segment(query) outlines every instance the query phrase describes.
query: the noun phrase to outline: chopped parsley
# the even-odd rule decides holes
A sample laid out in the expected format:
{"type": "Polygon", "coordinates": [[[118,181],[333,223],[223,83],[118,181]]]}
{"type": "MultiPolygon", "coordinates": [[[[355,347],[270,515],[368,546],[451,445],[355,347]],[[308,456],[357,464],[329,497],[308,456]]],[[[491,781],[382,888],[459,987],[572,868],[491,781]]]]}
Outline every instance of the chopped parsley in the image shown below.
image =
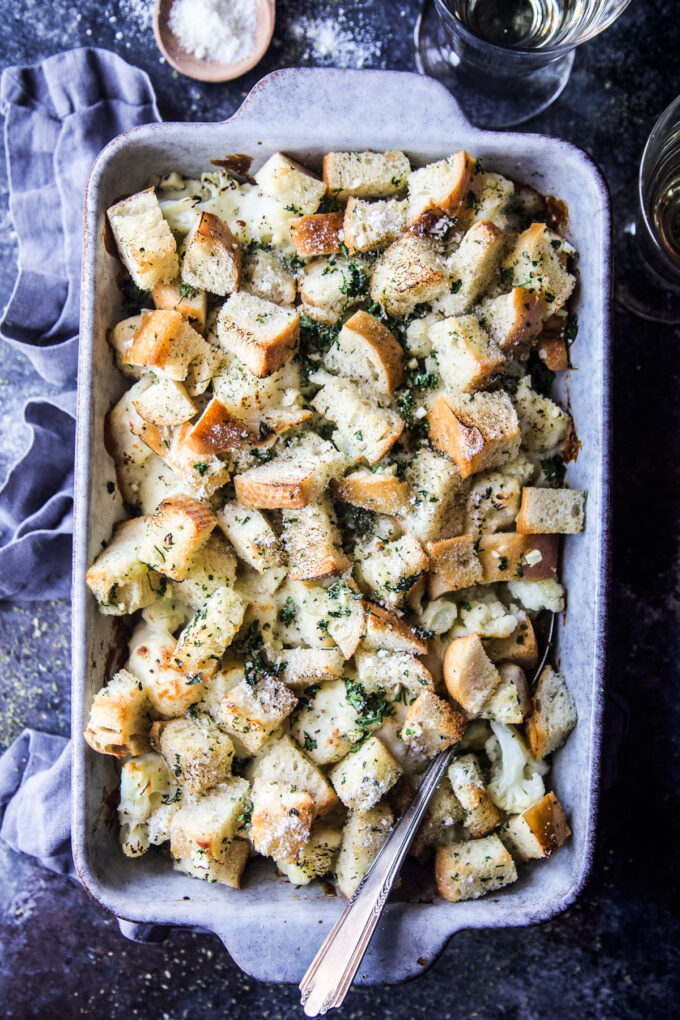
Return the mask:
{"type": "Polygon", "coordinates": [[[545,477],[548,482],[557,486],[561,485],[564,479],[566,471],[566,467],[563,460],[558,454],[551,458],[539,461],[541,468],[545,477]]]}
{"type": "Polygon", "coordinates": [[[311,751],[316,750],[318,745],[316,740],[315,740],[305,731],[303,731],[304,737],[304,744],[305,750],[311,751]]]}
{"type": "Polygon", "coordinates": [[[298,608],[292,597],[288,596],[285,603],[279,610],[279,620],[286,626],[290,625],[297,614],[298,608]]]}
{"type": "Polygon", "coordinates": [[[133,310],[138,313],[149,306],[151,297],[150,292],[139,288],[130,278],[121,283],[121,289],[124,301],[126,307],[133,310]]]}

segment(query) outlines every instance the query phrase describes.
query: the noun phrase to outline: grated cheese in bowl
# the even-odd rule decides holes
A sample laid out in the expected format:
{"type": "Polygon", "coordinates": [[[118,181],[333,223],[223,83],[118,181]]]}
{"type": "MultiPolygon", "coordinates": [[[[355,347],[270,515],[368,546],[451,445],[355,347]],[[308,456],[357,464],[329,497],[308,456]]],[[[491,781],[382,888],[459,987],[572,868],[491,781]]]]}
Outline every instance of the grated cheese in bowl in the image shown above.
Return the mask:
{"type": "Polygon", "coordinates": [[[175,0],[170,10],[169,26],[184,49],[199,58],[230,64],[246,59],[253,51],[255,44],[256,22],[256,0],[175,0]]]}

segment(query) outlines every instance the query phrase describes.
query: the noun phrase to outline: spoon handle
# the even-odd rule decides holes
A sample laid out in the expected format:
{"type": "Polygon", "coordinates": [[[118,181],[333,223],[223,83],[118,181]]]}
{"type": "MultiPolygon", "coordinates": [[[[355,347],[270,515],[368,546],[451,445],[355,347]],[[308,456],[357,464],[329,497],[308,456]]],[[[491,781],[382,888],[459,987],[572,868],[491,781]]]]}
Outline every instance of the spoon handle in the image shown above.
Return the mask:
{"type": "Polygon", "coordinates": [[[364,956],[406,854],[433,793],[453,757],[454,748],[450,748],[435,757],[426,770],[406,809],[387,839],[362,882],[329,933],[300,983],[301,999],[305,1014],[310,1017],[324,1014],[330,1009],[341,1005],[364,956]]]}

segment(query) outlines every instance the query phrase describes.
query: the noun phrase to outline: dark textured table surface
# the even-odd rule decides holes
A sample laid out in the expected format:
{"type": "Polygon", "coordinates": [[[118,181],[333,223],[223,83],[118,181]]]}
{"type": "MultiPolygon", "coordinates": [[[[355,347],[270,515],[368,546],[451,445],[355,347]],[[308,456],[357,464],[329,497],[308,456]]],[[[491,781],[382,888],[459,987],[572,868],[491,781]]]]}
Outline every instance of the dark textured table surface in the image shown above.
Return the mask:
{"type": "MultiPolygon", "coordinates": [[[[348,1018],[523,1018],[652,1018],[679,1016],[677,887],[679,703],[676,545],[673,528],[678,509],[678,348],[680,330],[641,323],[617,311],[614,335],[614,461],[613,579],[605,777],[596,860],[588,887],[574,906],[551,922],[529,929],[459,933],[425,977],[398,989],[353,990],[339,1015],[348,1018]]],[[[297,989],[256,983],[237,970],[215,937],[176,931],[160,945],[136,945],[121,938],[115,919],[96,906],[79,887],[0,847],[0,1015],[4,1018],[89,1016],[178,1020],[182,1017],[286,1018],[300,1016],[297,989]]],[[[247,77],[225,86],[206,86],[183,79],[159,58],[151,29],[149,0],[1,0],[0,65],[33,62],[64,48],[94,44],[112,49],[149,71],[165,119],[210,120],[228,118],[260,75],[279,67],[303,64],[414,69],[411,32],[419,2],[298,0],[279,2],[275,39],[264,61],[247,77]]],[[[591,153],[603,168],[612,192],[616,222],[627,222],[633,210],[637,169],[644,141],[658,115],[680,90],[680,20],[675,2],[635,0],[613,28],[578,51],[571,80],[557,103],[525,128],[566,137],[591,153]]],[[[0,750],[26,725],[67,733],[69,710],[69,605],[55,602],[0,606],[0,750]]],[[[21,357],[3,348],[0,369],[0,478],[27,442],[20,411],[26,397],[48,389],[21,357]]],[[[0,177],[0,300],[8,300],[16,261],[16,245],[7,211],[6,176],[0,177]]]]}

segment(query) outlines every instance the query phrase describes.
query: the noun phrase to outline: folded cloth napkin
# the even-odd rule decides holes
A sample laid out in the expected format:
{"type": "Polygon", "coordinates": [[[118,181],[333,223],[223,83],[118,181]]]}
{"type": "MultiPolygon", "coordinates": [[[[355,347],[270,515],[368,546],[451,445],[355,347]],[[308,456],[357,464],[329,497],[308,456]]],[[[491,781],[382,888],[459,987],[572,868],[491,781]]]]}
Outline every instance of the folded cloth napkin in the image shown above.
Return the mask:
{"type": "MultiPolygon", "coordinates": [[[[54,55],[38,65],[6,67],[0,80],[0,111],[5,115],[5,144],[9,178],[10,210],[19,243],[19,272],[11,298],[0,323],[0,337],[24,353],[46,381],[73,389],[76,377],[80,288],[83,197],[88,175],[96,156],[113,137],[137,125],[160,120],[153,89],[146,73],[129,65],[114,53],[98,49],[82,48],[54,55]]],[[[28,402],[23,415],[33,431],[33,441],[0,490],[0,598],[38,600],[69,596],[70,581],[75,397],[71,394],[28,402]]]]}

